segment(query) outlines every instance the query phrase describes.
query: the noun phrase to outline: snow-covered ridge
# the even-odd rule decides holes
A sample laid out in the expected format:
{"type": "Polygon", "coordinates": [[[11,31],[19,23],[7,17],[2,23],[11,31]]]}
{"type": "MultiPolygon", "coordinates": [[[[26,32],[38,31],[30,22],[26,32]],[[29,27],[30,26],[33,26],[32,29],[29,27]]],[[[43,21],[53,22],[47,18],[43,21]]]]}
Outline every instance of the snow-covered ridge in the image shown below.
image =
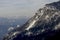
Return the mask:
{"type": "MultiPolygon", "coordinates": [[[[7,38],[9,39],[9,36],[11,38],[14,36],[17,36],[15,35],[19,34],[23,36],[34,36],[35,34],[35,36],[40,34],[44,34],[42,33],[52,31],[60,29],[60,9],[59,11],[60,6],[58,5],[54,5],[56,4],[60,4],[60,0],[59,2],[55,2],[50,4],[48,4],[44,7],[39,9],[35,14],[35,15],[28,20],[21,28],[17,28],[16,30],[13,31],[15,32],[11,31],[13,33],[9,33],[11,34],[10,36],[9,34],[7,38]],[[12,35],[14,35],[12,37],[11,36],[12,35]],[[18,31],[18,29],[19,29],[19,30],[18,31]],[[31,34],[33,35],[30,35],[31,34]]],[[[20,37],[21,37],[21,36],[20,35],[20,37]]]]}

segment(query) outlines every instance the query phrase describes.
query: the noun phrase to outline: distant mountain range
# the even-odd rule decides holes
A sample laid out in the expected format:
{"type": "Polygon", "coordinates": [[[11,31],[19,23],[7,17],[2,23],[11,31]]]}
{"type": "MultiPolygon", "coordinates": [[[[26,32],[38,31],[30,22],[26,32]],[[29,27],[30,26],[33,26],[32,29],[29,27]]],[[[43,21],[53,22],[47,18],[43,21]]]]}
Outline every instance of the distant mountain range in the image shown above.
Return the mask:
{"type": "Polygon", "coordinates": [[[9,32],[8,29],[12,27],[13,28],[18,27],[16,26],[21,26],[30,18],[21,17],[23,18],[16,18],[18,19],[14,18],[16,19],[12,18],[14,19],[8,18],[0,17],[0,40],[1,40],[1,39],[5,34],[9,32]]]}
{"type": "Polygon", "coordinates": [[[49,4],[46,4],[45,7],[39,9],[35,14],[35,15],[28,20],[23,26],[14,29],[8,33],[4,38],[3,40],[57,40],[57,39],[60,39],[60,38],[59,38],[60,37],[60,1],[57,2],[54,2],[49,4]],[[58,36],[59,36],[59,37],[58,36]],[[58,37],[58,38],[57,37],[58,37]]]}
{"type": "Polygon", "coordinates": [[[28,18],[22,18],[24,17],[15,19],[13,18],[14,19],[9,18],[11,19],[8,18],[0,17],[0,25],[15,25],[20,24],[21,25],[25,22],[26,22],[28,18]]]}

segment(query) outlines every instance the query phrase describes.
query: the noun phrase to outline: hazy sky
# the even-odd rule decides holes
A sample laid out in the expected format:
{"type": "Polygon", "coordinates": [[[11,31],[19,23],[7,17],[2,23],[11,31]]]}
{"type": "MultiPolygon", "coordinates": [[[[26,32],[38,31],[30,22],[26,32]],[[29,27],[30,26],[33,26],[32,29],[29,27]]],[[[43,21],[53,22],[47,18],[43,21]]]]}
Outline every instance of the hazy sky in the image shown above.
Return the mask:
{"type": "Polygon", "coordinates": [[[21,17],[27,16],[28,17],[34,15],[34,11],[35,13],[41,6],[42,8],[44,4],[49,3],[56,1],[59,1],[57,0],[0,0],[0,17],[13,17],[17,16],[15,17],[21,16],[19,17],[23,16],[21,17]]]}

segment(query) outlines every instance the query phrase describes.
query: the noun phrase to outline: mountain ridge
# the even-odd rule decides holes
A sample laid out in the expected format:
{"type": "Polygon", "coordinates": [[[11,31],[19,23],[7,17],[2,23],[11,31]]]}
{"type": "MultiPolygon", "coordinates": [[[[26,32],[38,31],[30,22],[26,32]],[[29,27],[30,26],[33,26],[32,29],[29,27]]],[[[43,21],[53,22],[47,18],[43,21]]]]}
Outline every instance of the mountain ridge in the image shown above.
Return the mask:
{"type": "Polygon", "coordinates": [[[13,30],[9,33],[7,35],[4,39],[5,40],[48,40],[46,38],[51,36],[51,37],[55,35],[56,33],[60,33],[60,6],[55,4],[60,4],[60,1],[56,2],[55,2],[48,4],[46,4],[45,7],[39,9],[37,13],[35,13],[35,15],[31,18],[20,28],[21,27],[14,29],[16,30],[13,30]]]}

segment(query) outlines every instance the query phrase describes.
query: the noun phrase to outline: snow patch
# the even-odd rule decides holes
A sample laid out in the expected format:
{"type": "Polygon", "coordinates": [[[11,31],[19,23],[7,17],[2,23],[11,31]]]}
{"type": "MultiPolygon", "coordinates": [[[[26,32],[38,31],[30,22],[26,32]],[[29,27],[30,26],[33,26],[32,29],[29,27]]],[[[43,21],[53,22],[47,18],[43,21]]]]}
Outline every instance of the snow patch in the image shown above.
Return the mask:
{"type": "Polygon", "coordinates": [[[17,32],[13,33],[13,35],[15,35],[19,33],[20,32],[17,32]]]}
{"type": "Polygon", "coordinates": [[[17,27],[20,27],[20,25],[17,25],[17,27]]]}
{"type": "Polygon", "coordinates": [[[49,17],[50,16],[46,15],[45,19],[48,19],[49,17]]]}
{"type": "Polygon", "coordinates": [[[28,30],[33,27],[37,20],[35,20],[31,22],[28,28],[25,29],[28,30]]]}
{"type": "Polygon", "coordinates": [[[40,13],[41,17],[43,14],[43,10],[41,10],[41,15],[40,13]]]}
{"type": "Polygon", "coordinates": [[[44,32],[45,30],[46,29],[42,29],[41,32],[44,32]]]}
{"type": "Polygon", "coordinates": [[[11,27],[7,30],[9,31],[14,29],[15,28],[11,27]]]}
{"type": "Polygon", "coordinates": [[[60,29],[60,23],[56,26],[55,26],[54,30],[55,28],[55,30],[60,29]]]}
{"type": "Polygon", "coordinates": [[[29,32],[24,35],[31,35],[32,33],[33,32],[29,32]]]}

